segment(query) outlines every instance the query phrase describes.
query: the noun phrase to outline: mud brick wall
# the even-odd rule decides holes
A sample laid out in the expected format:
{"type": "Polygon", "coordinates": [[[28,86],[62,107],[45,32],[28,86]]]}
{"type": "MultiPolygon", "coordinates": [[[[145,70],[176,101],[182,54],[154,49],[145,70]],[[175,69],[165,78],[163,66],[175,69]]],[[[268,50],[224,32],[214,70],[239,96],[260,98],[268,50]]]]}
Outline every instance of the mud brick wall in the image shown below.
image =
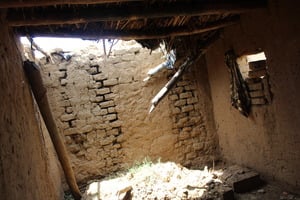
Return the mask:
{"type": "Polygon", "coordinates": [[[208,51],[206,55],[207,65],[212,96],[213,108],[221,152],[224,158],[228,161],[254,168],[270,180],[278,180],[294,186],[300,191],[300,175],[299,171],[300,161],[300,136],[299,132],[300,116],[300,111],[299,107],[300,97],[299,92],[300,80],[299,76],[300,62],[299,50],[300,42],[299,36],[300,32],[300,28],[298,19],[300,2],[289,0],[279,0],[277,1],[269,1],[268,9],[253,12],[243,15],[239,24],[225,29],[222,39],[218,40],[208,51]],[[237,55],[243,55],[247,52],[254,53],[259,49],[265,52],[268,69],[270,86],[274,97],[269,105],[253,106],[249,119],[243,116],[235,109],[230,106],[230,81],[224,60],[224,53],[233,47],[237,55]]]}
{"type": "MultiPolygon", "coordinates": [[[[44,125],[39,114],[31,92],[30,86],[23,71],[23,64],[21,55],[12,30],[10,30],[7,24],[0,19],[0,91],[1,91],[0,116],[0,199],[28,199],[35,200],[44,199],[55,200],[63,198],[61,175],[57,158],[48,133],[43,128],[44,125]]],[[[0,15],[3,16],[2,9],[0,15]]]]}
{"type": "Polygon", "coordinates": [[[169,96],[170,104],[170,110],[172,111],[173,129],[174,134],[178,135],[178,139],[175,145],[175,151],[177,155],[177,160],[185,166],[192,167],[201,167],[205,163],[211,165],[213,162],[218,160],[217,139],[214,130],[213,116],[211,115],[210,100],[210,95],[209,90],[201,90],[201,88],[206,88],[203,85],[207,79],[207,72],[203,68],[205,69],[205,65],[202,61],[192,66],[189,72],[181,78],[181,79],[171,91],[169,96]],[[202,87],[198,85],[203,84],[202,87]]]}
{"type": "Polygon", "coordinates": [[[189,166],[201,166],[212,160],[213,151],[209,149],[207,141],[212,140],[212,136],[206,133],[206,122],[201,113],[199,97],[201,90],[197,90],[197,82],[189,80],[191,76],[185,76],[183,81],[179,82],[169,95],[157,107],[153,113],[148,114],[151,100],[165,84],[174,71],[170,70],[163,70],[147,82],[143,81],[147,74],[148,70],[163,62],[162,53],[158,50],[152,52],[131,41],[113,51],[109,58],[104,58],[100,48],[92,47],[76,52],[70,61],[63,61],[58,57],[53,59],[54,63],[45,64],[43,60],[41,61],[44,81],[47,88],[51,106],[60,132],[64,134],[66,143],[70,153],[76,175],[79,181],[97,176],[103,176],[129,167],[136,162],[140,161],[149,156],[152,160],[173,161],[189,166]]]}

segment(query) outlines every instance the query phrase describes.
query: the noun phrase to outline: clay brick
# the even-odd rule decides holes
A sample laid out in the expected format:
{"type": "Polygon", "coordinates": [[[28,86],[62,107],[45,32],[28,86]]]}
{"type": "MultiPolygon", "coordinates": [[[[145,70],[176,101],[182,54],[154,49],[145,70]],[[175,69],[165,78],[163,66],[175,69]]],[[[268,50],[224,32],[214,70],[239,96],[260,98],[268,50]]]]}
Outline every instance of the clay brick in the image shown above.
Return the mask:
{"type": "Polygon", "coordinates": [[[259,83],[248,84],[248,87],[250,91],[258,90],[262,90],[263,89],[262,84],[261,82],[257,82],[259,83]]]}
{"type": "Polygon", "coordinates": [[[116,98],[116,94],[112,93],[110,93],[105,95],[104,96],[105,100],[112,100],[116,98]]]}
{"type": "Polygon", "coordinates": [[[101,141],[101,145],[105,146],[106,145],[111,144],[115,139],[115,137],[111,135],[111,136],[108,137],[102,140],[101,141]]]}
{"type": "Polygon", "coordinates": [[[187,104],[190,104],[188,105],[193,104],[198,102],[198,99],[195,97],[193,98],[188,98],[187,100],[187,104]]]}
{"type": "Polygon", "coordinates": [[[250,92],[250,94],[251,98],[260,97],[264,97],[264,92],[261,90],[257,90],[259,91],[254,91],[250,92]]]}
{"type": "Polygon", "coordinates": [[[176,106],[182,106],[186,105],[187,100],[185,99],[180,99],[182,100],[178,100],[173,104],[176,106]]]}
{"type": "Polygon", "coordinates": [[[108,131],[107,132],[108,135],[112,135],[116,136],[119,135],[119,129],[117,128],[113,128],[112,130],[108,131]]]}
{"type": "Polygon", "coordinates": [[[191,135],[187,132],[181,132],[179,135],[179,140],[184,140],[189,138],[190,136],[191,135]]]}
{"type": "Polygon", "coordinates": [[[180,99],[184,99],[192,97],[192,92],[185,92],[180,94],[180,99]]]}
{"type": "Polygon", "coordinates": [[[99,106],[97,106],[95,107],[90,111],[95,115],[100,115],[100,110],[101,110],[99,106]]]}
{"type": "Polygon", "coordinates": [[[60,72],[56,72],[58,73],[58,77],[61,78],[65,78],[67,75],[66,71],[58,71],[60,72]]]}
{"type": "Polygon", "coordinates": [[[94,103],[99,103],[103,101],[104,99],[104,97],[102,96],[95,96],[97,97],[92,97],[91,96],[90,101],[94,103]]]}
{"type": "Polygon", "coordinates": [[[106,108],[115,106],[115,105],[114,101],[107,101],[100,103],[100,105],[101,108],[106,108]]]}
{"type": "Polygon", "coordinates": [[[104,95],[110,93],[110,89],[108,88],[99,88],[101,89],[97,89],[96,92],[97,95],[104,95]]]}
{"type": "Polygon", "coordinates": [[[188,86],[184,86],[184,89],[187,91],[191,91],[196,89],[197,88],[193,85],[186,85],[188,86]]]}
{"type": "Polygon", "coordinates": [[[116,120],[117,119],[117,115],[115,114],[109,114],[104,116],[104,120],[107,121],[116,120]]]}
{"type": "Polygon", "coordinates": [[[70,145],[67,146],[69,147],[67,147],[70,152],[74,154],[78,153],[80,151],[80,147],[78,145],[74,144],[70,145]]]}
{"type": "Polygon", "coordinates": [[[78,134],[78,132],[76,128],[69,128],[63,131],[64,135],[68,136],[69,135],[78,134]]]}
{"type": "Polygon", "coordinates": [[[93,130],[93,127],[91,125],[87,125],[83,127],[79,130],[79,133],[85,133],[89,132],[93,130]]]}
{"type": "Polygon", "coordinates": [[[108,109],[108,113],[115,113],[116,111],[115,107],[109,107],[108,109]]]}
{"type": "Polygon", "coordinates": [[[204,148],[204,143],[193,143],[192,147],[193,145],[193,147],[196,151],[201,150],[204,148]]]}
{"type": "Polygon", "coordinates": [[[68,79],[61,79],[60,82],[61,86],[66,86],[68,81],[66,80],[68,79]]]}
{"type": "Polygon", "coordinates": [[[177,86],[184,86],[189,85],[189,82],[187,81],[181,81],[177,83],[177,86]]]}
{"type": "Polygon", "coordinates": [[[184,89],[183,87],[177,87],[173,89],[172,90],[176,93],[181,93],[185,90],[184,89]]]}
{"type": "Polygon", "coordinates": [[[101,109],[100,111],[100,115],[102,115],[102,116],[107,114],[108,113],[107,109],[101,109]]]}
{"type": "Polygon", "coordinates": [[[192,105],[188,105],[183,107],[182,108],[182,112],[188,112],[194,110],[194,106],[192,105]]]}
{"type": "Polygon", "coordinates": [[[192,131],[192,127],[185,127],[181,130],[184,132],[191,132],[192,131]]]}
{"type": "Polygon", "coordinates": [[[179,119],[177,125],[180,127],[184,127],[185,125],[188,121],[188,117],[184,117],[184,118],[179,119]]]}
{"type": "Polygon", "coordinates": [[[66,113],[71,114],[73,112],[73,108],[71,107],[66,107],[65,109],[66,113]]]}
{"type": "Polygon", "coordinates": [[[115,121],[111,123],[110,122],[111,127],[116,128],[117,127],[121,127],[122,123],[122,121],[118,120],[116,121],[115,121]]]}
{"type": "Polygon", "coordinates": [[[254,105],[262,105],[266,104],[266,102],[265,98],[251,98],[251,103],[254,105]]]}
{"type": "Polygon", "coordinates": [[[181,113],[181,109],[178,107],[174,107],[172,110],[172,114],[177,114],[181,113]]]}
{"type": "Polygon", "coordinates": [[[118,84],[118,80],[116,79],[108,79],[110,80],[105,80],[103,83],[104,86],[114,86],[118,84]]]}
{"type": "Polygon", "coordinates": [[[89,132],[87,135],[87,141],[92,142],[95,140],[96,140],[97,136],[97,132],[95,131],[91,131],[93,132],[89,132]]]}
{"type": "Polygon", "coordinates": [[[123,136],[122,134],[117,137],[117,142],[120,143],[124,142],[125,140],[124,134],[123,136]]]}
{"type": "Polygon", "coordinates": [[[173,100],[178,100],[178,95],[176,94],[172,94],[174,95],[170,95],[169,98],[170,100],[175,101],[173,100]]]}
{"type": "MultiPolygon", "coordinates": [[[[113,130],[112,129],[112,128],[109,124],[105,129],[107,131],[113,130]]],[[[106,121],[107,124],[109,121],[106,121]]]]}
{"type": "Polygon", "coordinates": [[[98,123],[94,125],[94,128],[97,129],[104,129],[109,126],[107,125],[109,124],[102,123],[98,123]]]}
{"type": "Polygon", "coordinates": [[[193,159],[197,157],[196,153],[192,152],[188,153],[186,155],[187,160],[188,159],[193,159]]]}
{"type": "Polygon", "coordinates": [[[61,121],[65,122],[75,119],[75,115],[73,114],[65,114],[60,117],[61,121]]]}
{"type": "Polygon", "coordinates": [[[87,87],[89,87],[87,88],[91,90],[94,89],[100,88],[104,85],[100,82],[97,82],[91,81],[89,82],[87,87]]]}
{"type": "Polygon", "coordinates": [[[93,79],[97,81],[100,81],[108,79],[107,78],[107,76],[102,73],[94,75],[93,74],[93,79]]]}

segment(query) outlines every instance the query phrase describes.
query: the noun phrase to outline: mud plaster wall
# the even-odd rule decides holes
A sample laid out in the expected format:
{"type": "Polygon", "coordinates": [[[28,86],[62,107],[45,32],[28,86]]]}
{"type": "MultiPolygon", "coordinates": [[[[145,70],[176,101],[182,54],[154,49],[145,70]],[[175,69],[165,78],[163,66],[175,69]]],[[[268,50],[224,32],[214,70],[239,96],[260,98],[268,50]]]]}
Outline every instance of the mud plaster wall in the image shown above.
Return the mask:
{"type": "Polygon", "coordinates": [[[43,128],[43,123],[37,113],[37,108],[34,104],[27,81],[23,73],[22,64],[22,59],[16,45],[13,35],[4,23],[0,22],[1,29],[0,34],[0,90],[1,92],[0,109],[0,189],[1,199],[13,200],[18,199],[34,199],[38,200],[43,199],[51,199],[56,200],[62,198],[61,175],[57,164],[57,160],[53,151],[49,137],[43,128]]]}
{"type": "Polygon", "coordinates": [[[268,177],[283,181],[300,188],[300,175],[299,171],[300,161],[300,134],[299,136],[300,112],[299,106],[300,98],[299,92],[300,80],[300,69],[299,71],[300,55],[299,47],[300,45],[299,2],[281,0],[283,1],[270,1],[268,10],[258,11],[243,15],[239,24],[226,29],[224,33],[223,38],[214,44],[207,54],[207,63],[212,94],[213,105],[217,131],[219,138],[222,155],[229,161],[253,167],[268,177]],[[238,55],[242,55],[247,52],[252,52],[260,48],[265,52],[267,59],[267,63],[270,76],[271,91],[273,92],[274,98],[271,105],[257,107],[253,107],[251,116],[246,118],[239,114],[239,112],[230,106],[229,75],[226,67],[224,63],[224,53],[232,46],[238,55]]]}
{"type": "Polygon", "coordinates": [[[151,100],[164,85],[175,71],[164,70],[147,82],[143,82],[149,69],[154,67],[164,61],[160,51],[153,51],[150,56],[150,51],[142,48],[136,42],[126,42],[117,50],[113,51],[109,58],[104,59],[102,50],[95,46],[76,53],[69,62],[54,59],[55,64],[46,64],[42,66],[45,84],[48,89],[48,94],[56,121],[60,131],[65,135],[66,143],[71,156],[77,178],[79,181],[97,176],[103,176],[129,167],[136,162],[142,161],[145,157],[149,157],[154,161],[160,158],[163,161],[174,161],[189,166],[202,166],[207,163],[211,163],[216,155],[216,143],[213,128],[207,118],[202,116],[208,111],[204,107],[204,99],[208,99],[209,95],[204,86],[197,87],[197,81],[192,81],[193,74],[185,76],[172,91],[158,106],[152,114],[148,114],[151,100]]]}

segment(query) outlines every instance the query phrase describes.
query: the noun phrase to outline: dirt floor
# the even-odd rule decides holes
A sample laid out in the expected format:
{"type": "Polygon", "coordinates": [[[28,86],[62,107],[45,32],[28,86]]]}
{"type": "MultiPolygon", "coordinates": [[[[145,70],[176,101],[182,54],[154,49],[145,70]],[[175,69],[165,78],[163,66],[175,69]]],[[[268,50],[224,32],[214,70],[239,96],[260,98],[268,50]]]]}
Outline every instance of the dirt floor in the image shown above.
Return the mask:
{"type": "MultiPolygon", "coordinates": [[[[158,200],[162,199],[167,200],[209,200],[222,200],[220,199],[228,200],[232,199],[241,200],[300,200],[300,195],[291,193],[281,187],[277,183],[264,184],[246,193],[237,193],[232,191],[232,186],[223,178],[226,173],[226,168],[215,170],[209,169],[206,167],[200,170],[191,170],[177,164],[171,162],[154,164],[148,161],[139,164],[131,168],[125,173],[120,174],[109,177],[102,180],[90,182],[85,188],[82,200],[131,200],[142,200],[140,199],[158,200]]],[[[65,199],[71,199],[67,194],[65,199]]],[[[248,170],[241,172],[246,174],[248,170]]],[[[229,177],[234,177],[230,173],[229,177]]]]}

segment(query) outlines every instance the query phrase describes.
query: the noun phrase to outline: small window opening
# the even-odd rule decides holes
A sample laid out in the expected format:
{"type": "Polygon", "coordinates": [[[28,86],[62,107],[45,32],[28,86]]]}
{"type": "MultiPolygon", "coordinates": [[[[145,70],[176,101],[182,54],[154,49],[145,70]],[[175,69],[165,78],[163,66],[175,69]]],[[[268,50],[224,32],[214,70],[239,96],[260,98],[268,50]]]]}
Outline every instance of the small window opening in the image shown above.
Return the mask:
{"type": "Polygon", "coordinates": [[[252,105],[261,105],[270,104],[272,100],[272,99],[269,82],[269,76],[266,56],[264,52],[258,52],[260,53],[245,55],[237,58],[237,62],[239,66],[242,76],[246,83],[248,87],[252,105]]]}

